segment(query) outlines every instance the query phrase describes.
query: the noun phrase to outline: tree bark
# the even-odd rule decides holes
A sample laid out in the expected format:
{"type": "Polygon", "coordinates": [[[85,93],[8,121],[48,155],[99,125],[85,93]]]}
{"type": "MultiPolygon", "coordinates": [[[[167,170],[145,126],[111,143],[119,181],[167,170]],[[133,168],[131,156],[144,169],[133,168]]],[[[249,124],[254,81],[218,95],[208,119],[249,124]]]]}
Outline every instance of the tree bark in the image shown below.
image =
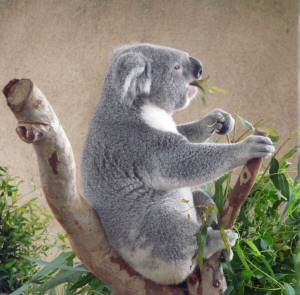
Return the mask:
{"type": "Polygon", "coordinates": [[[131,269],[111,247],[106,238],[99,219],[94,210],[89,206],[81,195],[76,191],[75,174],[76,170],[74,158],[71,146],[59,121],[43,93],[29,79],[14,79],[9,82],[3,90],[8,105],[18,121],[16,132],[22,140],[28,143],[32,143],[37,157],[43,192],[52,211],[68,235],[72,248],[85,266],[98,278],[120,295],[186,295],[187,291],[178,288],[159,285],[145,279],[131,269]]]}
{"type": "MultiPolygon", "coordinates": [[[[22,140],[33,145],[37,158],[43,192],[53,213],[68,235],[72,248],[85,266],[98,278],[120,295],[192,295],[197,294],[208,295],[223,294],[226,288],[226,282],[220,262],[220,253],[216,253],[210,258],[204,261],[202,275],[198,269],[188,278],[188,291],[180,288],[159,285],[144,278],[130,268],[125,262],[110,246],[103,231],[100,220],[94,210],[90,207],[82,196],[77,192],[75,178],[76,168],[72,148],[62,127],[51,106],[41,91],[28,79],[14,79],[9,82],[3,90],[8,105],[18,121],[16,131],[22,140]]],[[[222,215],[222,221],[225,228],[231,228],[243,202],[247,196],[253,184],[261,163],[261,159],[252,159],[245,165],[232,193],[226,203],[222,215]]]]}

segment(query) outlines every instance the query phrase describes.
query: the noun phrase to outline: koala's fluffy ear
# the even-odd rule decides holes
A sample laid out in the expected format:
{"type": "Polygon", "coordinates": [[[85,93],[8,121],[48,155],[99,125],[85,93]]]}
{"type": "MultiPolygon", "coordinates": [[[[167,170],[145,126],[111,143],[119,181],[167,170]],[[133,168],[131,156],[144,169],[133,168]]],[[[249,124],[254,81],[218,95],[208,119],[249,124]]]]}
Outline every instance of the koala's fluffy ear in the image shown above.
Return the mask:
{"type": "Polygon", "coordinates": [[[146,60],[145,56],[140,53],[136,53],[128,52],[120,55],[117,60],[117,78],[121,91],[121,99],[126,103],[130,105],[141,95],[146,95],[150,93],[151,81],[151,73],[150,62],[146,60]]]}

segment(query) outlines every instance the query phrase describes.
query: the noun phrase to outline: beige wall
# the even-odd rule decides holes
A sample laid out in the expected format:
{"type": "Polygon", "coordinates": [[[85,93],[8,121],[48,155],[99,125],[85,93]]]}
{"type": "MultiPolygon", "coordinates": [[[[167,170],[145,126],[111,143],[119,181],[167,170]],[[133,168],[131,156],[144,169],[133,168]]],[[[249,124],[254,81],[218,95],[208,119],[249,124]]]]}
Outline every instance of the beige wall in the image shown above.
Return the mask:
{"type": "MultiPolygon", "coordinates": [[[[102,79],[112,51],[120,45],[134,41],[149,42],[179,48],[202,60],[204,64],[205,76],[209,75],[213,84],[228,90],[228,95],[209,96],[207,105],[203,105],[200,99],[193,102],[189,109],[177,114],[175,118],[179,122],[194,120],[212,108],[220,107],[235,114],[241,103],[240,115],[252,122],[264,118],[268,120],[267,127],[277,130],[284,140],[297,126],[297,28],[298,3],[296,0],[246,0],[201,0],[110,1],[106,0],[0,0],[0,89],[12,78],[31,78],[45,93],[60,119],[73,147],[78,167],[84,139],[87,131],[89,119],[99,95],[102,79]]],[[[20,141],[15,133],[16,121],[8,109],[3,95],[0,101],[0,165],[9,166],[12,173],[28,180],[32,179],[39,185],[37,164],[32,147],[20,141]]]]}

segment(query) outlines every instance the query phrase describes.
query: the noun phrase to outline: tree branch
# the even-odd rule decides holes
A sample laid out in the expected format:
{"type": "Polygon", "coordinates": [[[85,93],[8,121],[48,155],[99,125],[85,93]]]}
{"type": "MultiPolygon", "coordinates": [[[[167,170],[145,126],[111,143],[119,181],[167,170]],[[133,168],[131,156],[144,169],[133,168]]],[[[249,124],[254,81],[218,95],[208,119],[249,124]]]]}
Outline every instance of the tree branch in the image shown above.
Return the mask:
{"type": "Polygon", "coordinates": [[[159,285],[143,278],[129,267],[111,247],[106,238],[99,219],[95,212],[78,193],[76,189],[75,174],[76,168],[72,148],[62,127],[52,108],[43,93],[28,79],[14,79],[9,82],[3,90],[8,105],[18,121],[16,131],[20,138],[27,143],[32,143],[37,157],[43,191],[50,208],[67,233],[74,251],[85,266],[97,277],[120,295],[187,295],[186,291],[178,288],[159,285]]]}
{"type": "MultiPolygon", "coordinates": [[[[258,172],[259,172],[262,161],[262,158],[256,158],[248,161],[241,171],[238,179],[234,187],[223,208],[221,218],[224,229],[231,229],[235,221],[239,214],[241,207],[249,194],[254,184],[258,172]]],[[[220,262],[221,252],[217,252],[208,259],[204,260],[203,265],[203,271],[197,276],[197,279],[193,278],[195,274],[192,274],[188,280],[189,293],[194,292],[193,294],[210,295],[219,295],[224,293],[227,287],[227,285],[220,262]]],[[[255,130],[254,135],[269,136],[266,132],[259,130],[255,130]]]]}

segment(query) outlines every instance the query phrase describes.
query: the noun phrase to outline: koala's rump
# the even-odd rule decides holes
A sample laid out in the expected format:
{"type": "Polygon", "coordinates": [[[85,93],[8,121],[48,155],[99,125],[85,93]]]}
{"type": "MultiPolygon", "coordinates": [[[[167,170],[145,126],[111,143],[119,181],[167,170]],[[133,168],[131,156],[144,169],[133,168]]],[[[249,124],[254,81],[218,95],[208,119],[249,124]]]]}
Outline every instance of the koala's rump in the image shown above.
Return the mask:
{"type": "Polygon", "coordinates": [[[181,202],[181,198],[189,200],[191,193],[189,188],[165,193],[158,193],[154,195],[149,192],[138,190],[135,193],[125,196],[118,203],[113,203],[111,207],[103,206],[99,212],[103,225],[105,231],[111,244],[131,266],[144,276],[155,281],[166,284],[175,284],[185,279],[182,274],[186,275],[194,268],[195,264],[194,258],[197,250],[197,244],[195,235],[200,226],[194,220],[195,213],[193,208],[187,213],[187,204],[181,202]],[[164,281],[159,280],[164,277],[164,281]]]}

